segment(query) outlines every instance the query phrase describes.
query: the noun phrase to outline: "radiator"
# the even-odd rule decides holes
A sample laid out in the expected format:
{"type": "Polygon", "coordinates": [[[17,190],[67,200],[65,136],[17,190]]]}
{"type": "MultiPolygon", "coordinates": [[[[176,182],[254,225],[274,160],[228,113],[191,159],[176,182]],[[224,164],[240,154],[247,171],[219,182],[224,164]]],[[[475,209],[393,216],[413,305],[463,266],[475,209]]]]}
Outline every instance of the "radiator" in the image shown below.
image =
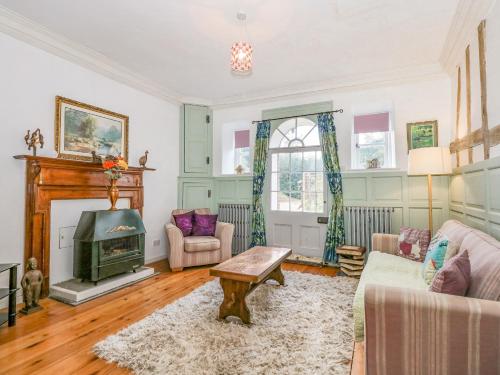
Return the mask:
{"type": "Polygon", "coordinates": [[[239,254],[247,250],[249,246],[251,233],[250,231],[251,217],[250,212],[251,206],[247,204],[219,204],[218,213],[219,215],[218,220],[225,222],[234,224],[235,227],[232,245],[232,254],[235,255],[239,254]]]}
{"type": "Polygon", "coordinates": [[[344,206],[345,232],[345,236],[346,244],[366,247],[367,251],[371,251],[371,239],[373,233],[391,233],[391,216],[395,209],[391,207],[368,207],[344,206]]]}

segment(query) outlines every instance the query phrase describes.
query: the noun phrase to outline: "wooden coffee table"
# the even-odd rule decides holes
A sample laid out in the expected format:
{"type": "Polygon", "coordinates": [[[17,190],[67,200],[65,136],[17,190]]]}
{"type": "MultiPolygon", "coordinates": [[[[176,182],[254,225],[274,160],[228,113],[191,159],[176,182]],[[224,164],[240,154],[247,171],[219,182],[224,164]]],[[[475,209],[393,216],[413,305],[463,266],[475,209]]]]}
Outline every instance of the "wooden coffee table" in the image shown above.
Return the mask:
{"type": "Polygon", "coordinates": [[[224,292],[224,299],[219,309],[219,319],[223,319],[229,316],[237,316],[246,324],[250,324],[250,312],[246,304],[245,298],[258,286],[270,278],[276,281],[281,285],[284,285],[284,276],[281,270],[281,263],[292,253],[291,249],[285,248],[268,247],[256,246],[210,269],[210,275],[219,277],[222,288],[224,292]]]}

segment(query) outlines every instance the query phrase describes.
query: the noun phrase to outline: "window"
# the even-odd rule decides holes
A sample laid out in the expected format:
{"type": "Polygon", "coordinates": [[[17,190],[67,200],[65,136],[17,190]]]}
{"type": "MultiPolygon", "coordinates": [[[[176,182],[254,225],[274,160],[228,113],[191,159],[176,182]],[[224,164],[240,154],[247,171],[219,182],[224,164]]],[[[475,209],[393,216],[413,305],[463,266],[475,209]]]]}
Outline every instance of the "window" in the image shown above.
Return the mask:
{"type": "Polygon", "coordinates": [[[389,112],[354,116],[352,162],[352,169],[364,169],[368,167],[368,162],[374,159],[378,159],[378,165],[382,168],[390,168],[394,167],[394,139],[390,124],[390,117],[389,112]]]}
{"type": "Polygon", "coordinates": [[[271,158],[271,210],[278,211],[324,213],[324,183],[322,155],[319,146],[319,133],[315,123],[305,118],[290,119],[282,124],[276,130],[270,140],[271,158]]]}
{"type": "Polygon", "coordinates": [[[250,146],[249,139],[250,137],[249,130],[239,130],[234,132],[234,168],[235,172],[238,168],[241,168],[241,173],[250,173],[250,146]]]}

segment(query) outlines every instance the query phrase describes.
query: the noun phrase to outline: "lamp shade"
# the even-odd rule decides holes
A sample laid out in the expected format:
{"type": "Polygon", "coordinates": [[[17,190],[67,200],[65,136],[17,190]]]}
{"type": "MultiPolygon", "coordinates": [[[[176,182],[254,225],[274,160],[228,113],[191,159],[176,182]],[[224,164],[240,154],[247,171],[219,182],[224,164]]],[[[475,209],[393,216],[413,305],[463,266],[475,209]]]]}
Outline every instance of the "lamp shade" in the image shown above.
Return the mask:
{"type": "Polygon", "coordinates": [[[449,148],[443,147],[427,147],[410,150],[408,160],[408,175],[446,175],[452,173],[451,158],[449,148]]]}

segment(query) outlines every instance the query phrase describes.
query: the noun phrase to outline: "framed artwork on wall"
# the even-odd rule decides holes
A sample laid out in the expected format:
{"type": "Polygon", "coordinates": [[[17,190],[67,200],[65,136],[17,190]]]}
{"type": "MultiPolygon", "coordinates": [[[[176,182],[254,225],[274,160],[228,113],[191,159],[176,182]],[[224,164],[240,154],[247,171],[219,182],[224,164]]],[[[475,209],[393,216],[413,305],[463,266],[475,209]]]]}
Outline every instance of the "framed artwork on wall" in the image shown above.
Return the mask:
{"type": "Polygon", "coordinates": [[[120,155],[128,162],[128,116],[120,114],[87,104],[66,98],[58,96],[56,98],[55,121],[55,146],[60,158],[92,161],[92,152],[100,156],[111,155],[117,156],[120,155]]]}
{"type": "Polygon", "coordinates": [[[438,124],[437,120],[432,120],[434,121],[429,121],[410,123],[407,124],[407,136],[408,150],[419,148],[428,147],[438,147],[438,124]]]}

